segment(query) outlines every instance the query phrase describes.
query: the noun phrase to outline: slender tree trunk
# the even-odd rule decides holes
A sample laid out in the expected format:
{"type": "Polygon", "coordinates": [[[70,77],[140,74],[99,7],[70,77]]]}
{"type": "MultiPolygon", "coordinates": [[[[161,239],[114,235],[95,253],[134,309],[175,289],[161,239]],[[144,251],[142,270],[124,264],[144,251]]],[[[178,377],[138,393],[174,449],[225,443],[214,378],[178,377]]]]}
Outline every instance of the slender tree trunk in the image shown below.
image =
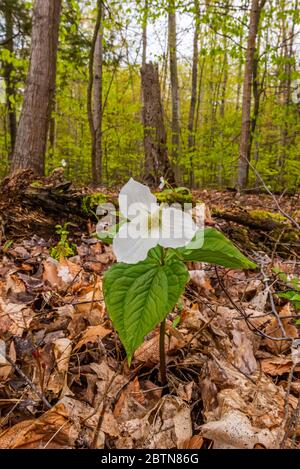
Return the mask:
{"type": "Polygon", "coordinates": [[[145,0],[144,5],[143,19],[142,32],[142,66],[146,63],[147,57],[147,32],[148,12],[148,0],[145,0]]]}
{"type": "Polygon", "coordinates": [[[30,168],[40,175],[44,175],[46,147],[51,106],[52,99],[55,91],[56,68],[58,39],[58,34],[61,4],[61,0],[36,0],[33,13],[32,39],[29,69],[21,114],[16,139],[15,147],[12,164],[12,171],[15,172],[20,169],[30,168]]]}
{"type": "Polygon", "coordinates": [[[144,138],[145,162],[144,176],[143,179],[147,182],[151,184],[157,185],[159,181],[160,176],[164,176],[171,184],[175,182],[174,174],[168,157],[167,142],[167,136],[164,123],[164,115],[162,103],[157,65],[151,63],[143,65],[141,70],[143,97],[143,101],[144,105],[143,110],[144,138]]]}
{"type": "MultiPolygon", "coordinates": [[[[283,34],[282,43],[283,41],[283,52],[284,74],[281,82],[281,86],[283,113],[283,117],[280,132],[281,130],[281,147],[279,153],[279,165],[280,169],[278,181],[280,189],[284,186],[285,172],[285,164],[287,156],[287,151],[289,132],[290,105],[291,99],[291,86],[292,82],[291,80],[293,56],[293,48],[295,28],[295,16],[290,28],[287,21],[283,20],[282,30],[283,34]]],[[[298,0],[295,0],[294,12],[298,12],[298,0]]],[[[287,5],[283,1],[283,12],[287,5]]]]}
{"type": "Polygon", "coordinates": [[[178,169],[178,159],[180,148],[180,114],[179,91],[178,75],[177,64],[177,55],[176,32],[176,24],[175,1],[173,0],[169,0],[168,27],[168,41],[169,49],[170,71],[171,88],[172,102],[172,151],[173,163],[175,166],[177,173],[178,169]]]}
{"type": "Polygon", "coordinates": [[[55,116],[56,108],[56,100],[54,95],[52,101],[51,106],[50,118],[49,127],[49,146],[50,150],[49,155],[52,159],[53,157],[55,152],[56,138],[56,120],[55,116]]]}
{"type": "Polygon", "coordinates": [[[193,43],[193,56],[192,73],[191,94],[190,107],[189,111],[188,126],[188,149],[190,164],[189,184],[192,188],[194,184],[194,175],[193,158],[195,150],[195,117],[197,98],[198,67],[199,59],[199,55],[198,44],[200,28],[199,7],[199,0],[194,0],[195,16],[195,27],[193,43]]]}
{"type": "Polygon", "coordinates": [[[224,37],[224,55],[222,77],[221,90],[221,94],[220,115],[221,121],[220,123],[221,127],[220,136],[222,151],[219,157],[218,166],[218,183],[221,187],[223,184],[223,173],[224,167],[223,163],[224,145],[224,130],[223,132],[224,126],[225,114],[226,94],[228,78],[228,66],[227,43],[227,39],[228,38],[224,37]]]}
{"type": "MultiPolygon", "coordinates": [[[[15,84],[13,76],[13,64],[8,61],[5,61],[3,69],[4,73],[4,77],[6,88],[6,104],[7,110],[8,126],[10,137],[10,142],[9,159],[12,159],[12,157],[15,145],[17,129],[17,123],[15,105],[15,101],[16,93],[15,84]]],[[[13,17],[12,4],[9,0],[5,0],[4,5],[4,12],[5,28],[6,38],[5,47],[9,52],[11,57],[14,53],[13,30],[13,17]]]]}
{"type": "Polygon", "coordinates": [[[96,183],[100,183],[102,179],[102,116],[103,112],[102,93],[102,84],[103,52],[103,38],[102,29],[100,29],[97,39],[96,44],[95,50],[94,69],[94,85],[93,92],[94,112],[93,117],[95,133],[95,151],[93,169],[93,181],[96,183]]]}
{"type": "Polygon", "coordinates": [[[92,149],[91,154],[93,183],[96,185],[101,183],[102,179],[102,116],[103,112],[102,97],[102,76],[103,54],[103,35],[102,31],[103,9],[102,0],[97,0],[97,18],[92,40],[89,62],[89,79],[87,97],[87,106],[89,126],[92,139],[92,149]]]}
{"type": "Polygon", "coordinates": [[[246,188],[248,181],[249,170],[250,148],[251,120],[251,97],[255,48],[256,40],[259,24],[260,14],[266,0],[252,0],[251,5],[249,32],[247,44],[246,61],[244,76],[242,108],[242,120],[238,167],[238,173],[237,184],[238,188],[246,188]]]}

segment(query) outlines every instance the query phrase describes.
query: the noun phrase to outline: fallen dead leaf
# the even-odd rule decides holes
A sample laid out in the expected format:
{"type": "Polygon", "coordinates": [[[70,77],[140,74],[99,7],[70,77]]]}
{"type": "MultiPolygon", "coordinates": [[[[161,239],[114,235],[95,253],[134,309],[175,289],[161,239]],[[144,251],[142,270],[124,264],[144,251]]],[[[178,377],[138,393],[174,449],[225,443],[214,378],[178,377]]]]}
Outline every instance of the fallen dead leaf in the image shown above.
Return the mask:
{"type": "Polygon", "coordinates": [[[11,342],[9,348],[8,353],[6,349],[6,344],[4,340],[0,339],[0,382],[2,382],[6,381],[10,374],[12,369],[12,365],[7,361],[5,357],[7,356],[7,352],[9,357],[14,363],[16,360],[16,352],[15,347],[13,342],[11,342]]]}
{"type": "Polygon", "coordinates": [[[192,436],[190,439],[185,440],[182,445],[182,449],[201,449],[203,445],[204,440],[202,436],[200,434],[192,436]]]}
{"type": "MultiPolygon", "coordinates": [[[[286,373],[289,373],[291,369],[292,365],[292,361],[289,357],[283,356],[278,356],[280,357],[275,357],[263,359],[260,361],[261,365],[262,371],[272,376],[280,376],[286,373]]],[[[295,369],[296,372],[300,371],[300,365],[297,365],[295,369]]]]}
{"type": "Polygon", "coordinates": [[[21,337],[24,332],[28,329],[32,320],[34,316],[34,313],[32,309],[23,304],[19,304],[11,303],[6,304],[0,296],[0,333],[1,335],[9,332],[13,335],[21,337]]]}
{"type": "Polygon", "coordinates": [[[108,335],[112,332],[111,330],[106,328],[101,325],[97,325],[95,326],[89,326],[86,330],[81,338],[78,342],[74,349],[74,351],[78,350],[84,345],[88,343],[93,343],[97,342],[98,338],[102,339],[108,335]]]}
{"type": "Polygon", "coordinates": [[[269,449],[277,447],[276,437],[270,430],[266,429],[262,430],[252,426],[250,421],[246,415],[237,410],[230,410],[232,411],[225,412],[219,420],[215,421],[211,421],[201,426],[201,435],[213,441],[213,449],[253,449],[255,445],[260,444],[269,449]]]}

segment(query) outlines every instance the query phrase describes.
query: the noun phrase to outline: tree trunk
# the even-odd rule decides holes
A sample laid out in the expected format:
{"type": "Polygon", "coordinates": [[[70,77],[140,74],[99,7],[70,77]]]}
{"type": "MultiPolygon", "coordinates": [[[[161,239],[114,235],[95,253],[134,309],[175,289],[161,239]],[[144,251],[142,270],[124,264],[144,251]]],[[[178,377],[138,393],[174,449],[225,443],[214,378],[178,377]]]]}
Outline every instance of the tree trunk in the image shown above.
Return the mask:
{"type": "Polygon", "coordinates": [[[93,181],[96,183],[100,183],[102,179],[102,116],[103,112],[102,93],[102,78],[103,56],[103,38],[102,29],[100,29],[97,39],[96,44],[95,50],[94,69],[94,88],[93,92],[94,112],[93,117],[95,133],[95,150],[93,168],[93,181]]]}
{"type": "Polygon", "coordinates": [[[89,78],[87,98],[87,106],[90,131],[92,139],[92,149],[91,153],[92,167],[92,173],[93,183],[96,185],[101,183],[102,179],[102,116],[103,112],[102,97],[102,76],[103,54],[103,35],[102,31],[103,9],[102,0],[97,0],[97,18],[91,46],[89,64],[89,78]]]}
{"type": "Polygon", "coordinates": [[[144,105],[143,110],[144,140],[145,161],[144,180],[151,184],[157,185],[161,176],[165,177],[171,184],[175,182],[174,174],[169,161],[167,147],[167,137],[164,122],[164,115],[161,97],[158,70],[158,66],[151,63],[143,65],[141,71],[143,98],[144,105]]]}
{"type": "MultiPolygon", "coordinates": [[[[13,153],[15,145],[17,128],[17,123],[15,107],[15,101],[16,93],[14,80],[13,75],[13,64],[5,60],[3,70],[6,89],[6,101],[8,126],[10,137],[10,142],[9,159],[11,160],[13,153]]],[[[6,0],[4,3],[4,9],[5,31],[6,36],[5,47],[9,52],[11,57],[14,52],[14,45],[13,38],[14,34],[13,29],[13,11],[11,2],[6,0]]]]}
{"type": "MultiPolygon", "coordinates": [[[[284,187],[285,173],[285,166],[287,154],[289,132],[290,110],[292,77],[293,49],[295,30],[295,19],[298,9],[298,0],[296,0],[293,10],[295,12],[291,27],[290,28],[287,20],[282,19],[282,31],[283,35],[282,39],[283,47],[283,53],[284,73],[280,85],[282,97],[283,117],[280,130],[281,136],[281,147],[279,150],[279,158],[278,164],[280,169],[278,181],[279,185],[279,189],[284,187]]],[[[281,9],[285,10],[288,6],[284,1],[281,9]]]]}
{"type": "Polygon", "coordinates": [[[143,66],[146,62],[147,58],[147,32],[148,12],[148,0],[145,0],[144,7],[143,17],[142,34],[142,64],[143,66]]]}
{"type": "Polygon", "coordinates": [[[197,97],[198,68],[199,59],[198,42],[200,29],[199,10],[199,0],[194,0],[195,16],[195,27],[193,43],[193,56],[192,73],[191,96],[188,123],[188,149],[190,164],[189,184],[192,189],[194,182],[194,175],[193,158],[195,150],[195,116],[197,97]]]}
{"type": "Polygon", "coordinates": [[[33,13],[32,40],[30,61],[24,98],[16,139],[15,147],[12,164],[12,172],[16,172],[20,169],[30,168],[40,175],[44,175],[46,146],[52,99],[55,91],[56,68],[59,24],[61,5],[61,0],[36,0],[33,13]]]}
{"type": "Polygon", "coordinates": [[[239,189],[246,188],[248,181],[249,170],[250,150],[251,118],[251,95],[254,63],[256,39],[261,11],[264,5],[266,0],[252,0],[251,6],[249,32],[247,44],[246,61],[244,76],[242,107],[242,121],[240,142],[238,168],[238,172],[237,185],[239,189]]]}
{"type": "Polygon", "coordinates": [[[176,172],[178,169],[178,159],[180,147],[180,120],[179,87],[178,81],[177,58],[176,29],[176,21],[175,4],[174,0],[169,0],[168,27],[168,44],[169,48],[170,70],[171,89],[172,101],[172,151],[173,163],[176,168],[176,172]]]}
{"type": "Polygon", "coordinates": [[[49,130],[49,146],[50,152],[49,150],[49,155],[52,159],[54,157],[56,141],[56,120],[55,116],[56,108],[56,100],[54,95],[52,100],[51,107],[50,115],[49,130]]]}

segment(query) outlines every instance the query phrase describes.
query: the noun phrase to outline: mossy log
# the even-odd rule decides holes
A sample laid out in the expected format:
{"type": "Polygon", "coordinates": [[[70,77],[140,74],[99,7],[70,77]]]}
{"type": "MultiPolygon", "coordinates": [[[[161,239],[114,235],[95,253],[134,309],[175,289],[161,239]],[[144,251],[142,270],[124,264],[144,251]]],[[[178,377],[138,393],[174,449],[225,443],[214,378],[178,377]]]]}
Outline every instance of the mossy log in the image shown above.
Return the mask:
{"type": "Polygon", "coordinates": [[[270,253],[276,252],[284,257],[292,256],[300,257],[300,233],[284,216],[278,213],[258,209],[254,210],[240,210],[224,211],[217,208],[212,209],[212,217],[219,220],[224,220],[231,223],[227,224],[222,229],[228,236],[239,244],[254,250],[261,250],[270,253]]]}
{"type": "Polygon", "coordinates": [[[32,171],[26,170],[11,178],[7,178],[1,183],[0,210],[0,224],[2,236],[6,239],[26,238],[35,235],[49,239],[55,232],[55,225],[70,222],[82,229],[88,220],[93,217],[96,221],[95,212],[98,204],[106,201],[106,195],[99,192],[94,193],[89,189],[77,189],[72,186],[72,182],[64,180],[63,171],[57,170],[48,177],[36,179],[32,171]]]}

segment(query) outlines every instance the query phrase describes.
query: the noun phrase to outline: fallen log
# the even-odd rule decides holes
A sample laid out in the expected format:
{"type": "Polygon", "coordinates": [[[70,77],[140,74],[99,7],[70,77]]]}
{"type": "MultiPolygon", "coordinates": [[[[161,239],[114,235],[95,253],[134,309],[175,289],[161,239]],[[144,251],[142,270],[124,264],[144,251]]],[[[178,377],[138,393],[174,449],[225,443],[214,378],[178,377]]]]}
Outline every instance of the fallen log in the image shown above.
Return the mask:
{"type": "Polygon", "coordinates": [[[0,200],[0,222],[2,238],[8,240],[30,237],[34,234],[48,240],[55,232],[55,225],[70,222],[81,230],[85,232],[87,222],[94,217],[93,208],[99,201],[103,202],[106,196],[99,192],[95,193],[89,188],[79,188],[73,187],[72,182],[64,180],[63,169],[54,171],[49,177],[38,178],[29,170],[23,171],[11,178],[4,179],[1,185],[0,200]]]}
{"type": "Polygon", "coordinates": [[[264,210],[247,210],[240,208],[235,208],[231,211],[224,211],[218,208],[214,207],[212,211],[212,216],[214,219],[227,222],[221,225],[222,230],[234,241],[239,245],[243,247],[248,246],[250,249],[263,251],[269,254],[277,253],[283,257],[287,257],[300,258],[300,233],[285,217],[280,214],[264,210]]]}

